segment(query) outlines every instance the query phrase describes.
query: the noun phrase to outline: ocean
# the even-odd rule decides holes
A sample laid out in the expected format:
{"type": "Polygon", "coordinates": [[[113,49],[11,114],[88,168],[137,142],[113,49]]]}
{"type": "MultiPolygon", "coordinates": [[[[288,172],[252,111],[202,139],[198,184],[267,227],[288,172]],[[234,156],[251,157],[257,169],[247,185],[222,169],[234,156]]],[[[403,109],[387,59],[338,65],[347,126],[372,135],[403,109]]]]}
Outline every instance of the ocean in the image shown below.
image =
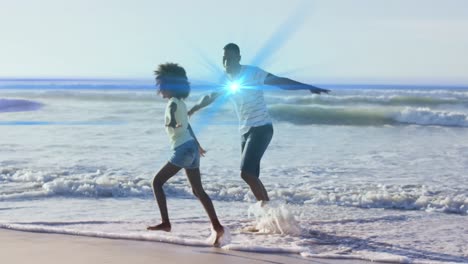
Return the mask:
{"type": "MultiPolygon", "coordinates": [[[[288,253],[309,257],[371,260],[399,263],[468,263],[468,88],[447,87],[356,85],[326,85],[333,92],[328,95],[314,95],[304,91],[283,91],[266,87],[265,96],[274,124],[273,139],[262,161],[261,177],[272,201],[263,207],[256,203],[252,194],[239,175],[240,141],[236,115],[230,102],[221,102],[192,116],[191,123],[200,142],[207,152],[200,166],[204,188],[212,199],[220,221],[229,231],[223,242],[223,249],[257,252],[288,253]],[[254,233],[245,230],[254,225],[261,231],[254,233]]],[[[160,223],[160,214],[151,189],[152,177],[166,162],[169,155],[169,144],[163,121],[165,101],[156,94],[154,85],[132,81],[92,80],[6,80],[0,82],[0,228],[38,232],[173,243],[192,246],[209,247],[212,239],[209,220],[200,203],[194,197],[185,175],[181,173],[172,178],[165,186],[173,231],[169,233],[146,231],[146,226],[160,223]]],[[[207,91],[202,85],[194,85],[192,94],[186,101],[189,108],[207,91]]]]}

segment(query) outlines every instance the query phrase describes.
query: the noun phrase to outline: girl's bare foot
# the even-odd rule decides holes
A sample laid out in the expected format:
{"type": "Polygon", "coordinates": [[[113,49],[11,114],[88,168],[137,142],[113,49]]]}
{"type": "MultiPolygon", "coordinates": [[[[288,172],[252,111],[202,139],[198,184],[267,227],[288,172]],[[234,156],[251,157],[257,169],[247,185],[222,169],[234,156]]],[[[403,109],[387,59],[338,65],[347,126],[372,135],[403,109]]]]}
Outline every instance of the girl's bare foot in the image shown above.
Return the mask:
{"type": "Polygon", "coordinates": [[[224,231],[225,232],[223,227],[221,226],[220,226],[215,229],[216,233],[216,238],[213,245],[216,247],[220,247],[221,245],[221,241],[220,241],[222,236],[224,235],[224,231]]]}
{"type": "Polygon", "coordinates": [[[147,227],[147,230],[156,231],[163,231],[170,232],[171,230],[171,224],[169,223],[161,223],[161,224],[153,226],[151,226],[147,227]]]}
{"type": "Polygon", "coordinates": [[[249,226],[245,228],[244,227],[243,231],[248,232],[250,232],[255,233],[261,231],[255,226],[249,226]]]}

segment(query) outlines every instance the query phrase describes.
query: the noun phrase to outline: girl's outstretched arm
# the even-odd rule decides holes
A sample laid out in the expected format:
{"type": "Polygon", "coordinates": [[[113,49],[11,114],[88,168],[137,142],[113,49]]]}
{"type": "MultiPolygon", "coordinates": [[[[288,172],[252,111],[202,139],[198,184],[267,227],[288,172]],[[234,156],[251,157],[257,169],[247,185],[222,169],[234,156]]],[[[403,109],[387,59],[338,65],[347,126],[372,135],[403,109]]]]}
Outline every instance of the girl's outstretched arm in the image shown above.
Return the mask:
{"type": "Polygon", "coordinates": [[[193,106],[188,112],[189,117],[190,116],[197,111],[209,105],[215,101],[218,97],[222,95],[222,93],[218,92],[214,92],[210,94],[203,96],[198,103],[193,106]]]}

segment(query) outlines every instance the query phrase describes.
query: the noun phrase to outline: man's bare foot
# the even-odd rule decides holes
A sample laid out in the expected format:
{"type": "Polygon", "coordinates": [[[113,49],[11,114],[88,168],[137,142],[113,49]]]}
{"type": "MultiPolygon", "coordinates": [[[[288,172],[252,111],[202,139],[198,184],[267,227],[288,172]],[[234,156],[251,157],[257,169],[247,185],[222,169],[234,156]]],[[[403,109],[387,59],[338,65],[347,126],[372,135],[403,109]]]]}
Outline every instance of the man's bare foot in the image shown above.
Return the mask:
{"type": "Polygon", "coordinates": [[[221,245],[221,240],[220,242],[222,235],[223,237],[225,230],[224,231],[224,227],[221,226],[216,229],[215,230],[216,234],[216,238],[213,244],[216,247],[220,247],[221,245]]]}
{"type": "Polygon", "coordinates": [[[153,226],[151,226],[147,227],[147,230],[156,231],[163,231],[170,232],[171,230],[171,224],[169,223],[161,223],[161,224],[153,226]]]}

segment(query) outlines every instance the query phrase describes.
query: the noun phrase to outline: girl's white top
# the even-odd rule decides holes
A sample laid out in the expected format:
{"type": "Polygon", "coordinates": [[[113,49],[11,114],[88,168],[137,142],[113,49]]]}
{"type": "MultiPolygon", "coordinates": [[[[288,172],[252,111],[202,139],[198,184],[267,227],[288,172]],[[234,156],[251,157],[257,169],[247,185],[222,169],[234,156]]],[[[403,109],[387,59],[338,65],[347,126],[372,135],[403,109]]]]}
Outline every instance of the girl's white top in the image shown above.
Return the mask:
{"type": "Polygon", "coordinates": [[[193,139],[188,129],[188,117],[186,104],[183,100],[173,97],[168,101],[165,112],[165,117],[166,131],[169,137],[170,142],[172,150],[184,143],[188,141],[193,139]],[[167,126],[171,120],[171,115],[170,106],[173,102],[178,106],[174,114],[176,123],[182,126],[174,128],[167,126]]]}

